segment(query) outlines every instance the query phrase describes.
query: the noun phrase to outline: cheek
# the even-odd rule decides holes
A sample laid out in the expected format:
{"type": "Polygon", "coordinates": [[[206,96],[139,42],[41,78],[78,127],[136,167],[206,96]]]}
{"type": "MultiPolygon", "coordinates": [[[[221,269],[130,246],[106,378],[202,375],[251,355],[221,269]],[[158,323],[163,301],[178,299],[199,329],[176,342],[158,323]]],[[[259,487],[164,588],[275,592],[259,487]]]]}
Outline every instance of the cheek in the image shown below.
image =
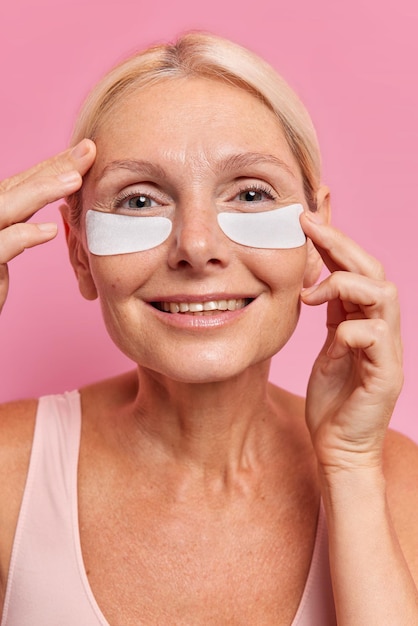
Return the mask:
{"type": "Polygon", "coordinates": [[[280,351],[288,341],[295,330],[299,317],[301,305],[300,300],[300,293],[303,283],[307,257],[306,246],[300,248],[286,251],[269,251],[268,257],[260,267],[258,276],[265,284],[268,289],[267,295],[270,300],[271,306],[266,308],[267,320],[261,331],[261,341],[267,348],[269,358],[280,351]]]}
{"type": "Polygon", "coordinates": [[[122,297],[125,295],[131,295],[138,289],[144,285],[153,274],[161,262],[160,256],[153,250],[145,252],[110,256],[101,256],[90,255],[90,267],[92,276],[100,297],[112,294],[116,297],[122,297]]]}
{"type": "MultiPolygon", "coordinates": [[[[132,325],[132,321],[138,318],[138,300],[135,296],[136,293],[148,279],[152,272],[150,259],[147,260],[147,253],[136,253],[124,255],[100,257],[92,255],[90,259],[91,273],[97,290],[103,319],[109,335],[121,351],[130,356],[129,347],[130,339],[128,330],[132,325]]],[[[137,331],[142,331],[141,327],[137,327],[137,331]]]]}
{"type": "Polygon", "coordinates": [[[254,256],[256,263],[253,270],[257,277],[265,283],[274,294],[284,294],[290,292],[295,292],[299,295],[301,289],[306,268],[307,256],[307,247],[305,245],[298,248],[284,250],[254,251],[254,256]]]}

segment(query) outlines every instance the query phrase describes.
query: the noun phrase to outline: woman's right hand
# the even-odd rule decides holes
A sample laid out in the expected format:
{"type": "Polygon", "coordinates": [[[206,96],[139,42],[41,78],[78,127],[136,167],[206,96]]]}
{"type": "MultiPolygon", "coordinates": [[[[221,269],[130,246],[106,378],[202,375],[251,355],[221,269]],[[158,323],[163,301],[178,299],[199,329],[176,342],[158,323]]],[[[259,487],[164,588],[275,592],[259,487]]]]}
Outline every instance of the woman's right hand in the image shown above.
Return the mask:
{"type": "Polygon", "coordinates": [[[82,186],[82,176],[87,172],[94,162],[96,152],[95,145],[91,140],[84,139],[73,148],[51,158],[22,173],[0,182],[0,313],[4,305],[8,290],[8,272],[7,263],[26,249],[46,242],[54,238],[57,233],[57,223],[27,223],[27,220],[45,205],[77,191],[82,186]]]}

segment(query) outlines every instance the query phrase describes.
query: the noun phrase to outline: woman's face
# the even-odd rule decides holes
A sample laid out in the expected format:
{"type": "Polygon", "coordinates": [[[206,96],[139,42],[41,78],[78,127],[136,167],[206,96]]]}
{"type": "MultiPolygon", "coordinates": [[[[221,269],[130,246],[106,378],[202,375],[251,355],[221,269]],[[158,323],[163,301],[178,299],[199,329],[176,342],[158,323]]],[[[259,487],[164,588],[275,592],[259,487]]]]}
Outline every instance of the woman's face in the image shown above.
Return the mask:
{"type": "Polygon", "coordinates": [[[269,358],[287,342],[297,322],[299,311],[299,297],[307,262],[306,246],[286,250],[253,248],[234,243],[219,228],[216,215],[221,211],[265,211],[299,202],[306,208],[301,173],[275,117],[269,109],[254,97],[239,89],[214,80],[198,79],[178,79],[163,82],[125,97],[101,126],[96,140],[98,157],[83,186],[84,213],[91,208],[134,215],[138,212],[169,217],[174,225],[166,242],[150,250],[120,255],[98,256],[88,253],[84,237],[83,244],[91,276],[100,299],[108,331],[121,350],[139,364],[176,380],[195,382],[223,380],[269,358]],[[203,307],[209,311],[191,311],[203,307]]]}

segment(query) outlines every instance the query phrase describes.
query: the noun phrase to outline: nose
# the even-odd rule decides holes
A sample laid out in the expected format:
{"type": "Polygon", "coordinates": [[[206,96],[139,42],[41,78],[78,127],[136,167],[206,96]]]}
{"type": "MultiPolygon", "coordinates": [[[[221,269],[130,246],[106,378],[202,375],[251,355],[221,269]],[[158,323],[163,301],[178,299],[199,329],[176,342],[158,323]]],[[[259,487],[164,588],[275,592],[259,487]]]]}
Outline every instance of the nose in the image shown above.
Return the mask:
{"type": "Polygon", "coordinates": [[[217,220],[217,211],[211,202],[204,206],[191,201],[187,206],[177,206],[172,229],[168,259],[169,266],[174,269],[187,268],[197,273],[224,267],[229,263],[230,255],[228,240],[220,229],[217,220]]]}

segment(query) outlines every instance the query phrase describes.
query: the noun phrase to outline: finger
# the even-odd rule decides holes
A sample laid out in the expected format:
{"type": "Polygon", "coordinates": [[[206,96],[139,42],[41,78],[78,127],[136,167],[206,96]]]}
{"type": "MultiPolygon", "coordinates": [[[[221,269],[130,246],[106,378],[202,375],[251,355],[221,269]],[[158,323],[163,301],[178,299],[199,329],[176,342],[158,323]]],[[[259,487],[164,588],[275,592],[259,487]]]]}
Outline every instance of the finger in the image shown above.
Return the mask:
{"type": "Polygon", "coordinates": [[[7,265],[0,265],[0,314],[2,310],[7,296],[8,291],[9,281],[8,269],[7,265]]]}
{"type": "Polygon", "coordinates": [[[57,224],[52,223],[44,224],[26,224],[20,223],[9,227],[0,232],[0,266],[7,263],[26,249],[46,242],[54,238],[57,233],[57,224]]]}
{"type": "Polygon", "coordinates": [[[28,219],[38,210],[47,204],[75,192],[81,187],[83,174],[87,172],[94,160],[95,154],[95,145],[89,140],[85,140],[72,149],[33,168],[27,172],[7,180],[0,185],[4,192],[0,194],[0,228],[28,219]]]}
{"type": "Polygon", "coordinates": [[[367,315],[367,317],[381,317],[382,311],[388,307],[394,308],[399,312],[398,297],[398,293],[395,285],[389,281],[377,280],[349,272],[343,271],[336,271],[324,279],[321,283],[302,290],[301,295],[304,301],[312,305],[318,305],[337,298],[345,302],[349,312],[359,306],[367,315]]]}
{"type": "Polygon", "coordinates": [[[317,305],[328,302],[327,325],[330,334],[327,340],[328,344],[337,329],[345,320],[358,321],[365,318],[372,319],[380,319],[386,322],[391,331],[395,345],[398,358],[402,359],[403,349],[400,328],[400,310],[396,286],[392,283],[387,281],[378,281],[347,272],[338,271],[330,275],[319,285],[302,291],[301,298],[308,305],[317,305]]]}
{"type": "Polygon", "coordinates": [[[312,241],[317,249],[330,272],[334,272],[342,269],[347,271],[356,273],[376,279],[384,280],[385,276],[383,267],[375,258],[367,253],[357,244],[333,226],[316,222],[317,216],[312,213],[305,212],[300,216],[301,224],[305,233],[312,241]]]}
{"type": "Polygon", "coordinates": [[[2,229],[13,224],[27,220],[36,212],[47,204],[59,199],[68,194],[75,192],[81,187],[82,181],[81,175],[76,171],[48,177],[38,175],[35,179],[29,178],[21,183],[17,186],[1,194],[0,199],[0,228],[2,229]]]}
{"type": "Polygon", "coordinates": [[[6,179],[0,182],[0,193],[16,186],[31,177],[35,177],[39,174],[42,176],[52,176],[75,170],[83,176],[91,166],[95,157],[96,151],[94,142],[88,139],[82,139],[77,145],[35,165],[31,168],[6,179]]]}
{"type": "Polygon", "coordinates": [[[359,375],[372,374],[375,379],[381,379],[386,392],[392,383],[399,393],[402,382],[402,373],[395,342],[389,326],[382,320],[363,320],[359,321],[347,321],[340,324],[335,334],[333,341],[326,352],[331,359],[339,359],[354,351],[362,351],[368,360],[362,362],[363,371],[359,375]],[[376,373],[376,368],[380,370],[380,374],[376,373]]]}
{"type": "Polygon", "coordinates": [[[400,322],[400,311],[396,286],[392,282],[376,280],[348,272],[338,271],[331,274],[318,285],[302,291],[301,298],[307,304],[315,306],[338,299],[342,302],[346,317],[351,316],[356,319],[361,311],[365,318],[375,319],[380,318],[385,320],[389,325],[393,333],[399,334],[400,322]]]}

